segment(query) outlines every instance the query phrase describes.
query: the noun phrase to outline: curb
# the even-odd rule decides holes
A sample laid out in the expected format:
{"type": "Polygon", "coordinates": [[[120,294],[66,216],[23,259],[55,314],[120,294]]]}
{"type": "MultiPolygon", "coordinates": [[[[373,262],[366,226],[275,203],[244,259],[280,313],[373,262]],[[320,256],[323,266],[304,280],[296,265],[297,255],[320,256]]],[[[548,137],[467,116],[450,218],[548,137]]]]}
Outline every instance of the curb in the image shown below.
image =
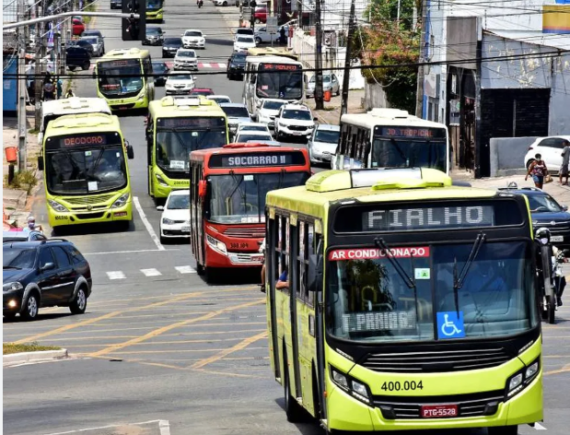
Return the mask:
{"type": "Polygon", "coordinates": [[[45,351],[29,352],[25,352],[12,354],[3,356],[3,366],[44,361],[63,359],[68,358],[68,353],[67,349],[62,349],[58,350],[45,351]]]}

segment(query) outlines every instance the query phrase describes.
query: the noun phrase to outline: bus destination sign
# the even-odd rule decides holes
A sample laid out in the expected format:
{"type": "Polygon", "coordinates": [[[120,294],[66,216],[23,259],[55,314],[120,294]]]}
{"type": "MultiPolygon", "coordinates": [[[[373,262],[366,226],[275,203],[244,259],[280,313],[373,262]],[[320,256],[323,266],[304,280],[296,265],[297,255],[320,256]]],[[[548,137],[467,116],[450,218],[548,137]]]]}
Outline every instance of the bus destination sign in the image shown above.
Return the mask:
{"type": "Polygon", "coordinates": [[[90,135],[74,136],[70,136],[64,137],[60,139],[60,146],[65,148],[72,147],[97,146],[107,145],[107,139],[105,134],[92,134],[90,135]]]}
{"type": "Polygon", "coordinates": [[[404,127],[375,127],[375,134],[392,138],[411,138],[434,139],[441,139],[445,138],[445,129],[435,128],[426,128],[404,127]]]}
{"type": "Polygon", "coordinates": [[[299,152],[269,152],[265,153],[252,153],[230,154],[220,154],[211,156],[209,163],[209,168],[232,168],[255,167],[280,166],[305,165],[305,160],[303,154],[299,152]]]}
{"type": "Polygon", "coordinates": [[[123,60],[109,61],[101,62],[97,65],[105,69],[109,69],[125,67],[140,67],[140,61],[136,59],[129,59],[127,60],[123,60]]]}
{"type": "Polygon", "coordinates": [[[225,128],[225,119],[220,117],[175,117],[173,118],[159,118],[157,121],[157,127],[160,128],[225,128]]]}
{"type": "Polygon", "coordinates": [[[273,71],[297,71],[301,69],[301,65],[287,64],[280,64],[262,63],[264,64],[260,64],[259,68],[260,70],[273,71]]]}

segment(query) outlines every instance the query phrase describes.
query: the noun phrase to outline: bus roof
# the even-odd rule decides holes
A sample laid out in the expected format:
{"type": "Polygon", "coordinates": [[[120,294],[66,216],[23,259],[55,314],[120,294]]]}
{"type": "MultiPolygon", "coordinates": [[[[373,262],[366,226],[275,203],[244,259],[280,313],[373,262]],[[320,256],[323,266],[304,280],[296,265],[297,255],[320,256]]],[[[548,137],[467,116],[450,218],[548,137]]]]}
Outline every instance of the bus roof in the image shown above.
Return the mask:
{"type": "Polygon", "coordinates": [[[154,118],[158,114],[162,117],[177,117],[200,116],[219,116],[226,117],[225,113],[215,101],[206,98],[202,96],[194,96],[176,97],[168,96],[158,100],[151,101],[149,104],[149,112],[154,118]]]}
{"type": "Polygon", "coordinates": [[[279,48],[267,47],[261,48],[257,47],[255,48],[248,49],[247,54],[249,56],[266,56],[270,55],[275,56],[285,57],[289,58],[293,60],[298,60],[299,56],[288,50],[283,48],[279,48]]]}
{"type": "Polygon", "coordinates": [[[109,51],[102,57],[96,60],[97,63],[106,61],[128,59],[136,59],[147,58],[151,56],[148,50],[142,50],[138,48],[131,48],[129,49],[117,49],[109,51]]]}
{"type": "Polygon", "coordinates": [[[430,128],[448,128],[443,124],[425,120],[410,114],[406,111],[397,109],[375,108],[364,114],[346,114],[342,116],[341,123],[345,123],[362,127],[371,128],[377,125],[411,126],[430,128]]]}
{"type": "Polygon", "coordinates": [[[72,97],[63,99],[46,101],[42,104],[42,110],[43,116],[62,115],[84,113],[103,113],[112,114],[111,109],[105,100],[101,98],[94,98],[72,97]]]}
{"type": "Polygon", "coordinates": [[[77,114],[63,116],[49,123],[46,132],[45,136],[54,135],[111,131],[121,131],[120,123],[118,117],[114,115],[100,114],[77,114]]]}
{"type": "Polygon", "coordinates": [[[294,59],[286,57],[273,55],[253,56],[248,55],[245,62],[257,64],[262,63],[270,63],[285,64],[302,65],[302,63],[294,59]]]}
{"type": "Polygon", "coordinates": [[[366,203],[403,201],[410,200],[435,200],[458,199],[491,198],[498,194],[496,190],[452,186],[452,180],[445,173],[432,169],[411,168],[413,169],[381,169],[342,171],[336,170],[320,172],[309,179],[305,186],[292,187],[268,192],[266,205],[270,207],[283,207],[292,211],[319,217],[325,219],[330,204],[345,201],[349,202],[356,200],[366,203]]]}

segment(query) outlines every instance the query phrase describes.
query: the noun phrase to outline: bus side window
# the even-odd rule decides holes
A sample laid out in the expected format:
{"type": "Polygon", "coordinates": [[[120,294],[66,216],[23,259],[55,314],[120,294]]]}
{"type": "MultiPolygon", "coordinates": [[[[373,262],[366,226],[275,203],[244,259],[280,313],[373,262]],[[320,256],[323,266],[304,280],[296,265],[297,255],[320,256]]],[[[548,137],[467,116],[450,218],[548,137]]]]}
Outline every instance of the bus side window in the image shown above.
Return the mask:
{"type": "Polygon", "coordinates": [[[153,128],[153,120],[151,116],[149,115],[147,119],[147,127],[146,131],[147,141],[147,154],[148,166],[152,166],[152,157],[154,141],[153,139],[154,133],[153,128]]]}
{"type": "Polygon", "coordinates": [[[299,220],[297,230],[298,228],[298,254],[296,260],[298,264],[297,265],[298,281],[297,290],[299,294],[298,298],[305,300],[305,274],[305,260],[306,256],[305,252],[306,248],[306,226],[305,222],[299,220]]]}
{"type": "Polygon", "coordinates": [[[142,61],[143,65],[143,69],[145,78],[152,78],[153,71],[150,57],[146,58],[145,57],[142,61]]]}

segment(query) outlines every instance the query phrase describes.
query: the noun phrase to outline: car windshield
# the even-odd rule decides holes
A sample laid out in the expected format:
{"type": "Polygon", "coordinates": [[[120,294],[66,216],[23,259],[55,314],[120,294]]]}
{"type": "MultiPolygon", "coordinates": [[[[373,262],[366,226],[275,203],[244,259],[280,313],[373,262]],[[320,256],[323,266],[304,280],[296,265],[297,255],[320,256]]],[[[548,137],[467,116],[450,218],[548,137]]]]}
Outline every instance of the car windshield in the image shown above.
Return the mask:
{"type": "Polygon", "coordinates": [[[182,46],[182,42],[181,38],[166,38],[164,41],[164,45],[173,46],[182,46]]]}
{"type": "Polygon", "coordinates": [[[252,29],[245,29],[241,28],[237,30],[237,34],[252,35],[254,33],[252,29]]]}
{"type": "Polygon", "coordinates": [[[200,95],[207,96],[212,94],[212,91],[208,90],[200,89],[194,89],[191,94],[192,95],[200,95]]]}
{"type": "Polygon", "coordinates": [[[188,36],[195,37],[201,37],[202,35],[202,33],[198,31],[186,31],[184,36],[190,37],[188,36]]]}
{"type": "Polygon", "coordinates": [[[163,63],[152,63],[153,71],[158,72],[164,72],[166,69],[166,65],[163,63]]]}
{"type": "Polygon", "coordinates": [[[140,60],[132,59],[126,60],[102,62],[97,63],[97,72],[99,83],[99,88],[102,94],[106,96],[119,97],[124,97],[135,96],[142,90],[144,83],[142,72],[141,64],[140,60]]]}
{"type": "Polygon", "coordinates": [[[193,80],[193,78],[191,74],[172,74],[168,76],[168,80],[193,80]]]}
{"type": "Polygon", "coordinates": [[[236,142],[242,143],[244,142],[261,140],[259,141],[269,141],[273,140],[271,136],[272,135],[266,134],[267,135],[259,134],[249,134],[245,133],[247,134],[239,134],[236,140],[236,142]]]}
{"type": "Polygon", "coordinates": [[[382,167],[399,168],[420,167],[433,168],[445,172],[446,170],[446,152],[447,150],[445,141],[427,141],[423,140],[419,141],[392,139],[374,139],[371,160],[371,167],[382,167]]]}
{"type": "Polygon", "coordinates": [[[98,43],[98,39],[96,38],[85,38],[82,40],[90,44],[96,44],[98,43]]]}
{"type": "Polygon", "coordinates": [[[11,247],[13,248],[5,247],[3,250],[3,268],[6,269],[14,268],[15,269],[28,269],[33,268],[36,256],[36,249],[23,248],[11,247]]]}
{"type": "Polygon", "coordinates": [[[161,30],[158,28],[147,28],[146,31],[147,34],[150,34],[154,35],[161,34],[161,30]]]}
{"type": "Polygon", "coordinates": [[[264,125],[244,125],[239,127],[239,131],[256,131],[267,132],[267,127],[264,125]]]}
{"type": "Polygon", "coordinates": [[[210,221],[225,224],[254,223],[265,222],[265,204],[267,193],[273,190],[301,185],[309,178],[309,174],[302,172],[282,172],[280,173],[262,173],[243,175],[224,175],[210,176],[208,180],[210,183],[211,189],[208,214],[210,221]]]}
{"type": "Polygon", "coordinates": [[[315,137],[315,141],[328,143],[332,143],[337,144],[339,140],[340,132],[341,131],[325,130],[317,129],[315,137]]]}
{"type": "Polygon", "coordinates": [[[180,51],[176,54],[180,57],[188,57],[192,58],[196,57],[196,55],[194,51],[180,51]]]}
{"type": "Polygon", "coordinates": [[[454,278],[463,268],[473,248],[473,244],[445,244],[390,248],[395,261],[403,268],[400,274],[383,252],[373,247],[331,250],[328,254],[328,309],[333,314],[327,328],[332,335],[342,339],[366,342],[421,341],[445,340],[451,338],[482,338],[512,336],[536,326],[537,320],[531,247],[528,242],[483,243],[458,291],[454,292],[454,278]],[[454,323],[450,319],[459,319],[454,323]]]}
{"type": "Polygon", "coordinates": [[[263,108],[263,109],[274,110],[278,110],[286,103],[282,101],[264,101],[263,108]]]}
{"type": "Polygon", "coordinates": [[[234,106],[223,106],[222,108],[228,117],[245,118],[249,118],[249,114],[247,110],[248,109],[244,107],[234,106]]]}
{"type": "Polygon", "coordinates": [[[50,192],[56,194],[80,194],[93,193],[124,188],[127,184],[127,175],[123,149],[121,144],[108,145],[103,148],[92,149],[62,150],[46,152],[46,177],[47,187],[50,192]]]}
{"type": "Polygon", "coordinates": [[[289,109],[291,110],[284,110],[282,116],[282,118],[287,119],[292,119],[309,121],[313,118],[311,118],[311,113],[307,110],[293,110],[289,109]]]}
{"type": "Polygon", "coordinates": [[[560,205],[550,196],[546,194],[531,194],[526,196],[529,202],[530,211],[534,213],[549,212],[560,212],[564,211],[560,205]]]}
{"type": "Polygon", "coordinates": [[[225,97],[210,97],[209,99],[214,101],[218,103],[226,103],[230,102],[230,99],[225,97]]]}
{"type": "MultiPolygon", "coordinates": [[[[331,76],[323,76],[323,82],[326,83],[331,81],[331,76]]],[[[310,80],[309,82],[311,83],[315,83],[316,81],[316,76],[313,75],[310,80]]]]}
{"type": "Polygon", "coordinates": [[[232,58],[232,62],[236,63],[237,64],[245,64],[246,55],[236,55],[232,58]]]}
{"type": "Polygon", "coordinates": [[[254,41],[253,37],[242,36],[238,36],[237,40],[238,42],[249,43],[254,43],[254,41]]]}
{"type": "Polygon", "coordinates": [[[189,195],[184,195],[179,194],[175,195],[170,195],[168,199],[167,206],[166,208],[171,210],[178,209],[189,209],[189,195]]]}

